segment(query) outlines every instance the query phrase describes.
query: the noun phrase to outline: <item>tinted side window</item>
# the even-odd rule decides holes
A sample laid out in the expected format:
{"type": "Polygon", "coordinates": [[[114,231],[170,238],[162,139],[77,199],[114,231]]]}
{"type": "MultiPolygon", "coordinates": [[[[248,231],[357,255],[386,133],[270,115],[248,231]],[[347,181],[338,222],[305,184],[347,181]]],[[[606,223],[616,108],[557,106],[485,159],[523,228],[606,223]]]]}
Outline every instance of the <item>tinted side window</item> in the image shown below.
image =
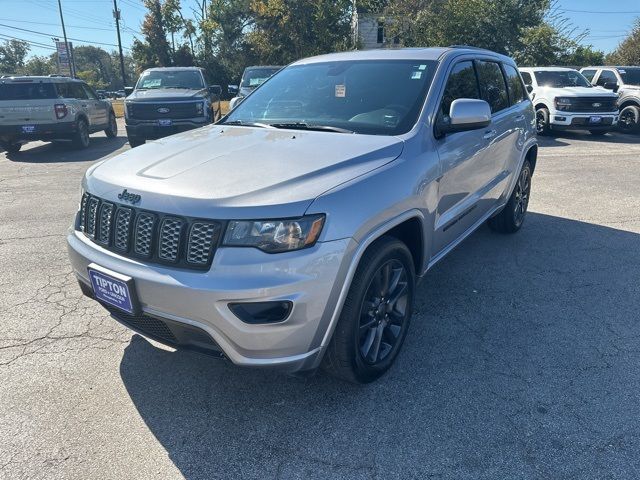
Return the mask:
{"type": "Polygon", "coordinates": [[[531,85],[533,84],[531,74],[527,72],[520,72],[525,85],[531,85]]]}
{"type": "Polygon", "coordinates": [[[617,83],[617,78],[614,72],[610,70],[602,70],[599,77],[597,81],[597,85],[600,86],[604,86],[606,82],[607,83],[611,82],[613,83],[617,83]]]}
{"type": "Polygon", "coordinates": [[[583,76],[584,76],[591,82],[593,79],[595,75],[596,71],[595,69],[591,69],[587,70],[584,70],[581,72],[583,76]]]}
{"type": "Polygon", "coordinates": [[[463,98],[480,99],[476,74],[472,61],[464,61],[455,65],[450,73],[442,100],[441,111],[443,115],[449,115],[451,104],[455,99],[463,98]]]}
{"type": "Polygon", "coordinates": [[[509,105],[507,90],[504,77],[498,63],[482,61],[476,61],[476,65],[480,86],[481,98],[489,103],[492,113],[498,112],[508,107],[509,105]]]}
{"type": "Polygon", "coordinates": [[[86,99],[88,98],[86,93],[84,89],[80,83],[70,83],[69,86],[70,94],[70,98],[81,99],[86,99]]]}
{"type": "Polygon", "coordinates": [[[92,89],[88,85],[84,84],[83,83],[83,88],[88,98],[91,99],[97,100],[98,99],[97,94],[94,93],[92,89]]]}
{"type": "Polygon", "coordinates": [[[522,81],[518,72],[516,68],[510,65],[505,64],[504,69],[509,93],[509,97],[511,105],[517,104],[529,98],[524,88],[522,81]]]}

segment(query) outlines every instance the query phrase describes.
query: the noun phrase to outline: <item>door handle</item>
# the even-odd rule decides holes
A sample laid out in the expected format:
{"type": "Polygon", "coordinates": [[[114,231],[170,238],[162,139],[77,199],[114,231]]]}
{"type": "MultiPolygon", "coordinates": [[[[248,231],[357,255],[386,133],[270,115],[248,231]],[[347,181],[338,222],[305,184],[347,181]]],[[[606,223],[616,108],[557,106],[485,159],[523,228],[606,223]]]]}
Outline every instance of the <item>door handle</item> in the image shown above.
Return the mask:
{"type": "Polygon", "coordinates": [[[496,130],[490,130],[486,131],[483,137],[484,139],[488,140],[494,138],[497,134],[496,130]]]}

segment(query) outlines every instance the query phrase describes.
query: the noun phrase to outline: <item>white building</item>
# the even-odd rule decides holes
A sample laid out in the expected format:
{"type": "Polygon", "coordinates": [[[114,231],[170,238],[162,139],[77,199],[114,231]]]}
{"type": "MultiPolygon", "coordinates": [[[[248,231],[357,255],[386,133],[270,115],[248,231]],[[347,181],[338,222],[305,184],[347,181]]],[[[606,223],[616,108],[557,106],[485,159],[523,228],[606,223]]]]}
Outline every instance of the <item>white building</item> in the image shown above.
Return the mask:
{"type": "Polygon", "coordinates": [[[385,22],[389,25],[390,19],[378,13],[364,12],[358,10],[357,17],[355,22],[356,36],[359,42],[359,48],[364,49],[391,48],[400,46],[399,38],[388,38],[385,26],[385,22]]]}

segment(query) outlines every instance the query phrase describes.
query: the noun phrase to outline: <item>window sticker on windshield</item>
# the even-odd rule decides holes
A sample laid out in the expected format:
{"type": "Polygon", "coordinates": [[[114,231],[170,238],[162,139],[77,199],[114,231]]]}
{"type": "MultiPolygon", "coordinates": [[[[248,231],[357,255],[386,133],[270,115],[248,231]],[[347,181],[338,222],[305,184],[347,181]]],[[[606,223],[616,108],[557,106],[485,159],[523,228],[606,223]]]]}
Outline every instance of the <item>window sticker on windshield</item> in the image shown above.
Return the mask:
{"type": "Polygon", "coordinates": [[[411,79],[421,79],[422,75],[422,72],[420,71],[413,71],[411,77],[411,79]]]}
{"type": "Polygon", "coordinates": [[[155,87],[159,87],[161,84],[161,79],[157,78],[158,79],[149,79],[144,81],[143,84],[143,88],[155,87]]]}
{"type": "Polygon", "coordinates": [[[344,85],[336,85],[335,88],[335,97],[339,98],[343,98],[346,97],[346,86],[344,85]]]}
{"type": "Polygon", "coordinates": [[[626,70],[622,69],[619,69],[619,73],[623,74],[626,73],[626,70]]]}
{"type": "Polygon", "coordinates": [[[424,71],[426,69],[426,65],[425,64],[421,64],[419,67],[419,70],[424,71]]]}

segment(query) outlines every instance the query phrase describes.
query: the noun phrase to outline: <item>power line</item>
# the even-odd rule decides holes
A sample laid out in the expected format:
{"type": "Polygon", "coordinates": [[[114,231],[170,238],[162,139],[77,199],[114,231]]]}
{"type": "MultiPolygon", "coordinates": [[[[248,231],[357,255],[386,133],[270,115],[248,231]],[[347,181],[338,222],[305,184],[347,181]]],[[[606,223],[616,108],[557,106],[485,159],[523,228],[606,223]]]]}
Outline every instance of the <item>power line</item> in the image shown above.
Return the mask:
{"type": "MultiPolygon", "coordinates": [[[[18,23],[22,23],[38,25],[55,26],[60,26],[56,23],[44,22],[38,22],[22,20],[11,19],[5,18],[0,18],[0,21],[6,21],[18,23]]],[[[113,31],[113,28],[107,28],[93,27],[73,25],[66,25],[71,28],[94,30],[113,31]]]]}
{"type": "Polygon", "coordinates": [[[1,37],[11,40],[17,40],[37,47],[55,51],[57,49],[48,45],[37,42],[35,42],[17,37],[7,35],[3,34],[0,34],[0,38],[1,37]]]}
{"type": "MultiPolygon", "coordinates": [[[[45,36],[50,37],[55,37],[58,35],[48,33],[31,30],[4,24],[0,23],[0,26],[17,30],[37,35],[45,36]]],[[[91,44],[99,45],[103,45],[117,47],[117,44],[113,44],[101,42],[95,42],[87,40],[70,37],[66,37],[70,40],[91,44]]]]}
{"type": "Polygon", "coordinates": [[[558,8],[557,10],[564,12],[577,13],[600,14],[615,14],[640,15],[640,11],[603,11],[581,10],[576,10],[570,9],[558,8]]]}

